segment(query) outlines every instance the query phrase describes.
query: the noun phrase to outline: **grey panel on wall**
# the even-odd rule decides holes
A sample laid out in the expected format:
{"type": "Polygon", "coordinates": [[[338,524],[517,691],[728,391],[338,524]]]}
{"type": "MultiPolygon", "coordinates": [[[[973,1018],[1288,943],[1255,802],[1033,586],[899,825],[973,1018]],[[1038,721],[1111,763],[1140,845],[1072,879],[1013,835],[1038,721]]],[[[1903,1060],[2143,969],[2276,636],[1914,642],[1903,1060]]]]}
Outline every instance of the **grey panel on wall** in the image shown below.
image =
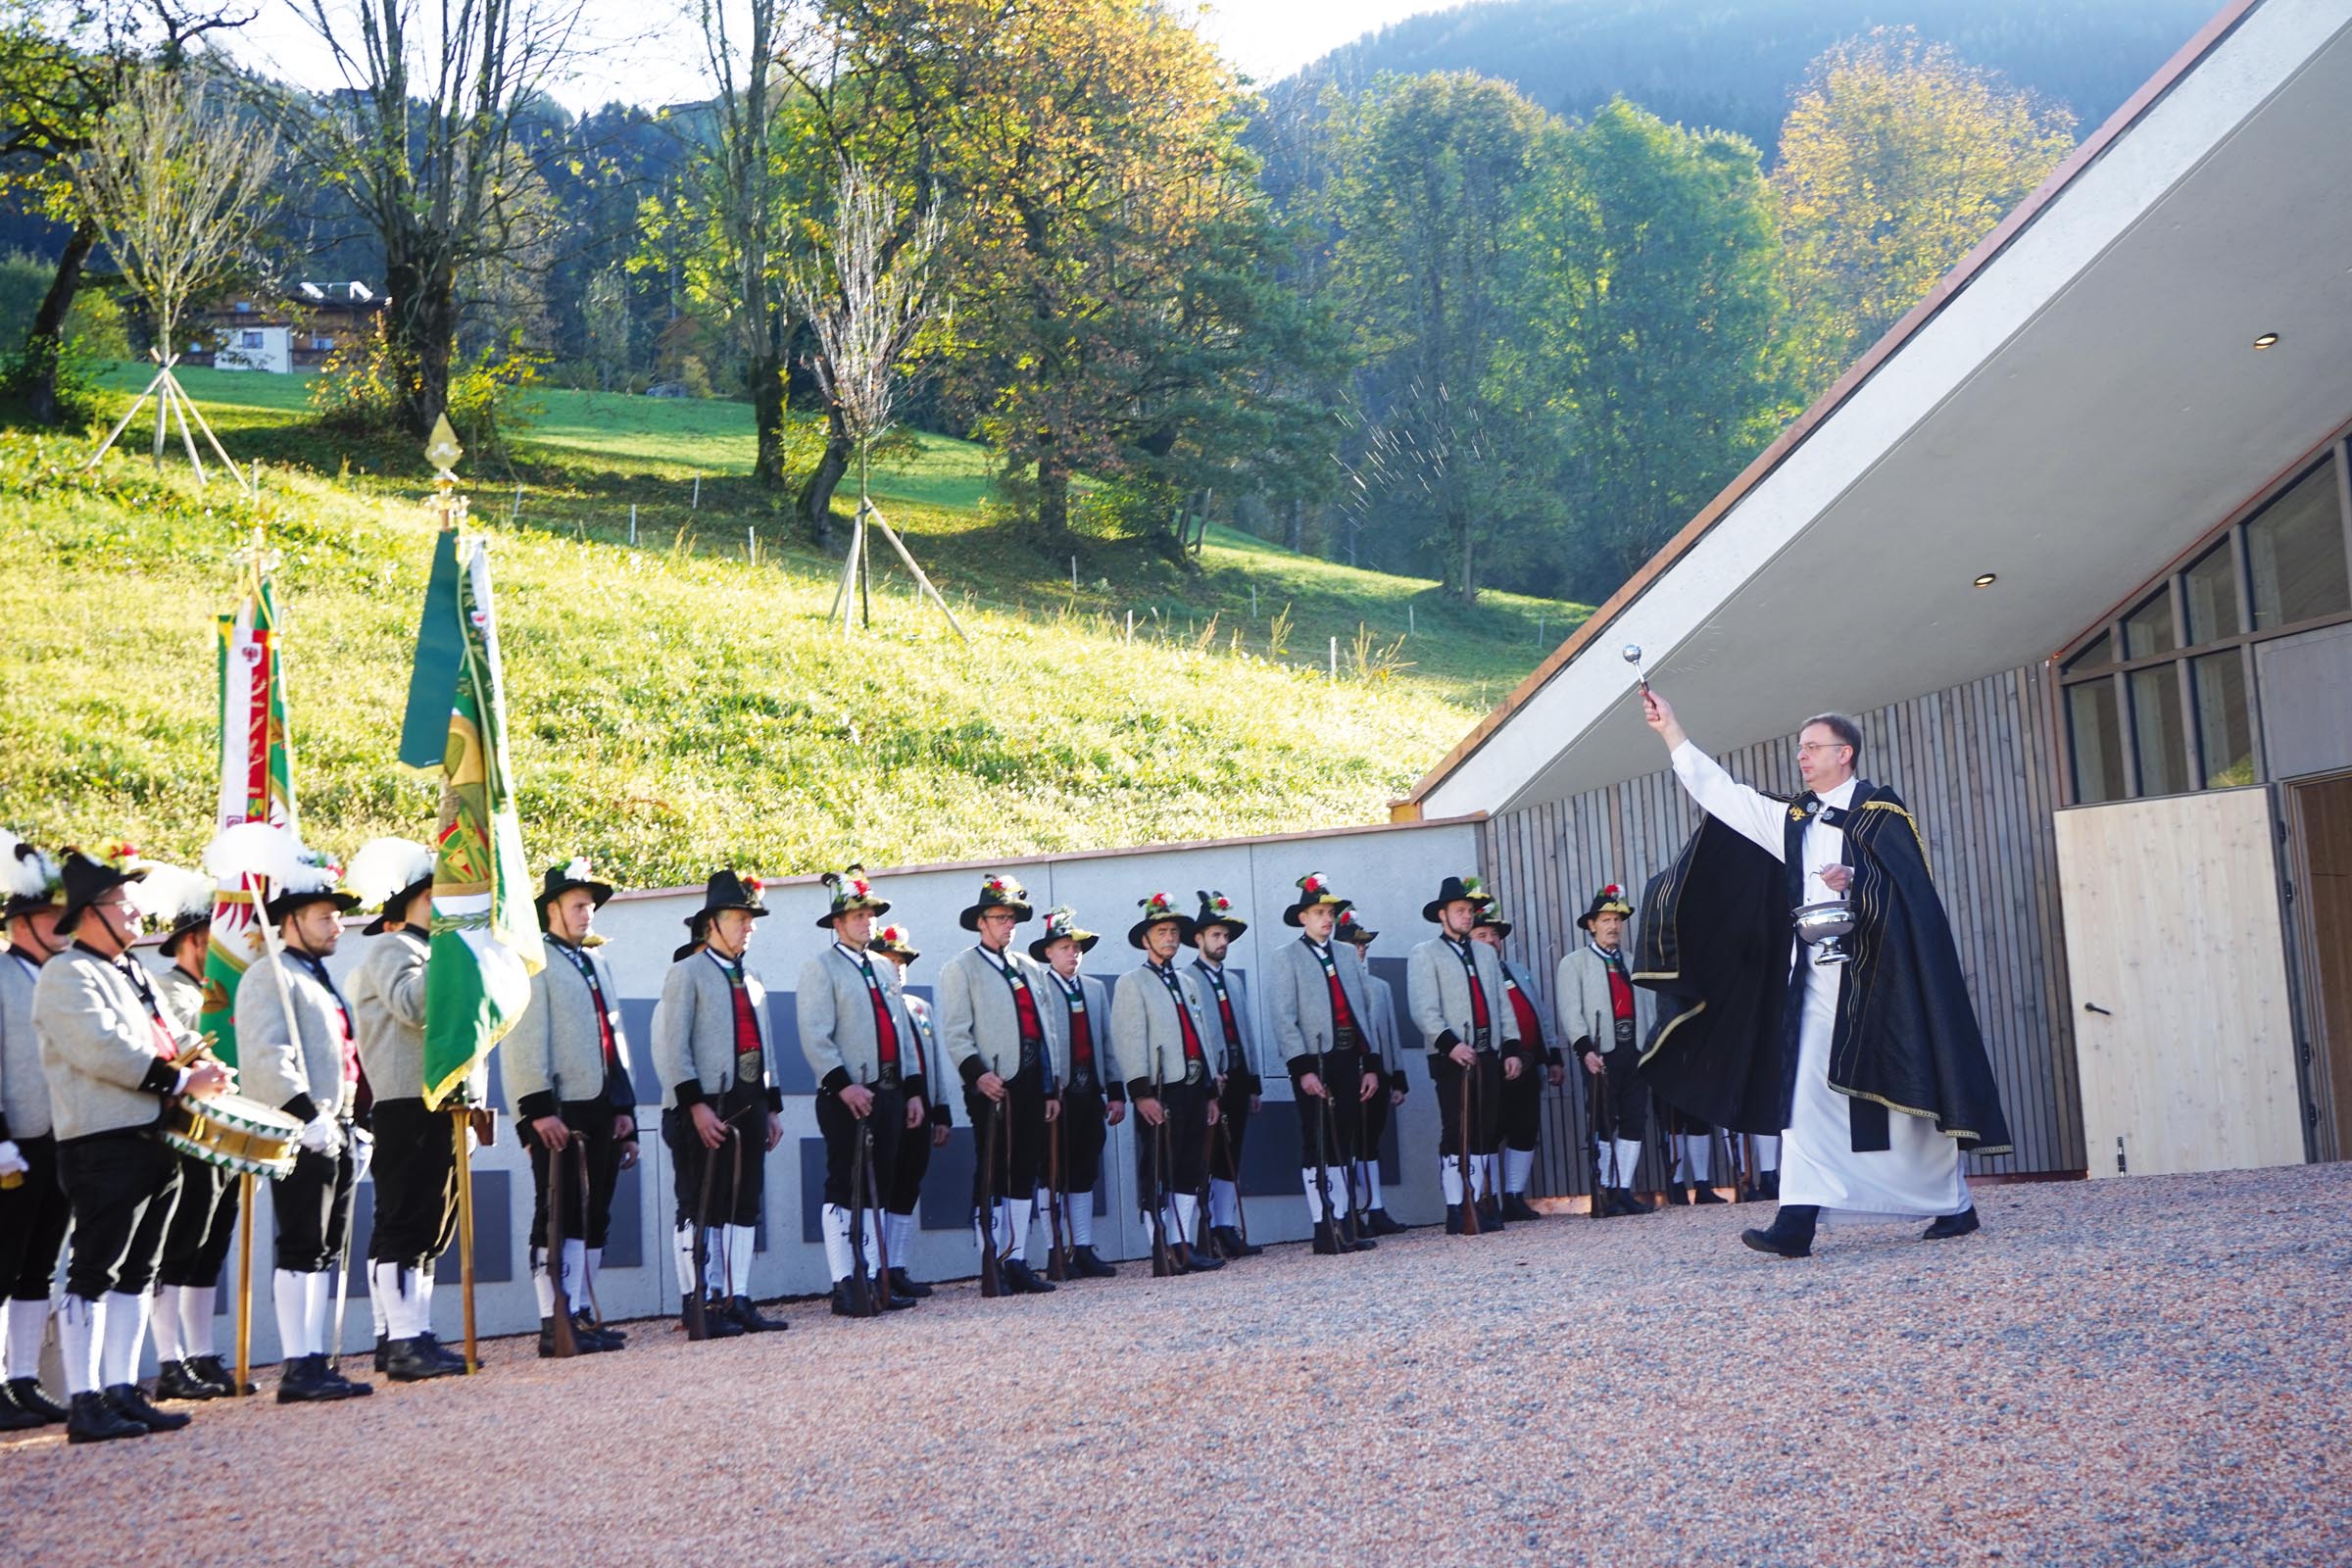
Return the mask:
{"type": "MultiPolygon", "coordinates": [[[[472,1173],[475,1245],[475,1278],[477,1286],[508,1283],[516,1277],[510,1239],[517,1217],[527,1224],[528,1210],[515,1217],[510,1207],[517,1190],[511,1171],[478,1169],[472,1173]]],[[[371,1239],[374,1182],[362,1182],[355,1193],[350,1252],[352,1277],[350,1295],[357,1300],[368,1295],[368,1249],[371,1239]]],[[[455,1242],[436,1267],[436,1279],[443,1288],[454,1290],[459,1280],[460,1266],[455,1242]]],[[[257,1233],[255,1254],[257,1296],[266,1297],[268,1286],[264,1273],[269,1253],[267,1238],[257,1233]]]]}
{"type": "Polygon", "coordinates": [[[2257,644],[2255,650],[2266,764],[2270,778],[2282,779],[2352,768],[2352,706],[2343,695],[2352,689],[2352,623],[2257,644]]]}

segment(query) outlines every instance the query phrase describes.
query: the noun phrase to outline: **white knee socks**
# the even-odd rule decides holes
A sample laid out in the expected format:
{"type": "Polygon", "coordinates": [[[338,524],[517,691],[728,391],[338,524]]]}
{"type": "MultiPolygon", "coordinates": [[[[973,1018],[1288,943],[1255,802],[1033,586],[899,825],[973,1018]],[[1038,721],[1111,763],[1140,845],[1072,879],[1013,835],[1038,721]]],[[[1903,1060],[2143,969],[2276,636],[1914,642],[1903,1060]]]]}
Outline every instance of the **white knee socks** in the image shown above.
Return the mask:
{"type": "MultiPolygon", "coordinates": [[[[65,1297],[58,1313],[61,1355],[69,1395],[99,1392],[106,1312],[105,1298],[94,1300],[70,1294],[65,1297]]],[[[34,1376],[35,1365],[19,1370],[12,1366],[12,1375],[34,1376]]]]}
{"type": "Polygon", "coordinates": [[[1700,1185],[1709,1184],[1711,1171],[1712,1135],[1687,1134],[1679,1136],[1684,1166],[1692,1181],[1700,1185]]]}
{"type": "Polygon", "coordinates": [[[695,1287],[695,1233],[692,1224],[676,1226],[673,1235],[673,1256],[679,1293],[682,1298],[692,1298],[695,1287]]]}
{"type": "Polygon", "coordinates": [[[1190,1244],[1198,1240],[1199,1196],[1191,1193],[1174,1194],[1170,1241],[1190,1244]]]}
{"type": "Polygon", "coordinates": [[[903,1269],[907,1266],[908,1256],[907,1250],[911,1245],[915,1229],[914,1215],[891,1212],[884,1215],[885,1232],[889,1243],[890,1260],[892,1268],[903,1269]]]}
{"type": "Polygon", "coordinates": [[[151,1325],[154,1335],[159,1365],[184,1360],[188,1354],[181,1346],[181,1322],[179,1310],[180,1286],[160,1286],[155,1288],[151,1312],[151,1325]]]}
{"type": "Polygon", "coordinates": [[[152,1298],[145,1293],[109,1292],[106,1298],[101,1361],[101,1388],[136,1383],[139,1379],[144,1342],[149,1324],[152,1298]]]}
{"type": "Polygon", "coordinates": [[[1224,1228],[1238,1228],[1240,1217],[1238,1195],[1235,1184],[1227,1180],[1212,1177],[1210,1184],[1210,1212],[1212,1225],[1224,1228]]]}
{"type": "Polygon", "coordinates": [[[820,1227],[830,1279],[837,1283],[850,1279],[856,1271],[855,1254],[851,1233],[850,1210],[840,1205],[827,1203],[820,1208],[820,1227]]]}
{"type": "Polygon", "coordinates": [[[1007,1200],[1004,1206],[1007,1217],[1004,1225],[1005,1239],[1000,1246],[1004,1255],[1014,1260],[1025,1260],[1033,1204],[1029,1200],[1007,1200]]]}
{"type": "Polygon", "coordinates": [[[1503,1168],[1503,1190],[1508,1194],[1523,1195],[1529,1188],[1536,1152],[1532,1150],[1507,1149],[1502,1152],[1503,1168]]]}
{"type": "Polygon", "coordinates": [[[40,1352],[49,1314],[49,1302],[45,1299],[28,1300],[11,1299],[7,1302],[7,1322],[4,1362],[0,1362],[0,1368],[8,1379],[38,1377],[40,1352]]]}
{"type": "Polygon", "coordinates": [[[329,1269],[311,1272],[300,1276],[304,1285],[304,1307],[308,1324],[306,1340],[313,1353],[339,1351],[340,1347],[329,1344],[334,1273],[329,1269]]]}
{"type": "Polygon", "coordinates": [[[290,1361],[315,1352],[316,1348],[309,1343],[306,1275],[289,1270],[276,1269],[272,1277],[272,1298],[282,1360],[290,1361]]]}
{"type": "MultiPolygon", "coordinates": [[[[1094,1199],[1092,1192],[1067,1195],[1067,1219],[1071,1246],[1092,1248],[1094,1241],[1094,1199]]],[[[894,1249],[894,1260],[899,1255],[894,1249]]]]}
{"type": "Polygon", "coordinates": [[[725,1228],[727,1236],[726,1281],[728,1296],[748,1298],[752,1295],[752,1280],[756,1244],[756,1226],[729,1225],[725,1228]]]}

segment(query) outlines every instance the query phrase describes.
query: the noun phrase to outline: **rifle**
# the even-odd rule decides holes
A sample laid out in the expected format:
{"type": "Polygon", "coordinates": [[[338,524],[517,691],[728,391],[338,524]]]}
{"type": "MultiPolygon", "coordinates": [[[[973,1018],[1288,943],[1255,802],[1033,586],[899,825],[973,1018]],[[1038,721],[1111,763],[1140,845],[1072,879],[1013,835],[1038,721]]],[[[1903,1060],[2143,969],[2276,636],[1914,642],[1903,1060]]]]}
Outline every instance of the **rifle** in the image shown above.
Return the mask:
{"type": "Polygon", "coordinates": [[[707,1147],[693,1225],[693,1296],[684,1307],[690,1342],[708,1339],[705,1306],[708,1295],[708,1245],[710,1201],[720,1148],[734,1142],[735,1165],[739,1186],[741,1151],[738,1128],[733,1124],[740,1111],[723,1119],[721,1146],[707,1147]]]}
{"type": "Polygon", "coordinates": [[[878,1180],[870,1116],[860,1120],[859,1157],[862,1164],[864,1186],[869,1201],[868,1208],[859,1213],[870,1212],[876,1217],[875,1244],[878,1267],[875,1276],[876,1306],[887,1311],[890,1301],[890,1262],[887,1238],[887,1226],[883,1219],[884,1201],[878,1180]]]}
{"type": "Polygon", "coordinates": [[[1235,1144],[1230,1113],[1220,1115],[1217,1128],[1224,1152],[1228,1178],[1234,1189],[1238,1233],[1245,1247],[1249,1244],[1246,1211],[1240,1180],[1238,1149],[1235,1144]]]}
{"type": "Polygon", "coordinates": [[[571,1321],[571,1311],[564,1278],[563,1199],[566,1173],[557,1151],[547,1148],[546,1184],[547,1222],[543,1238],[544,1255],[552,1286],[552,1316],[550,1325],[555,1357],[570,1358],[577,1354],[577,1344],[571,1321]]]}
{"type": "MultiPolygon", "coordinates": [[[[1602,1174],[1599,1150],[1603,1137],[1603,1098],[1607,1090],[1605,1072],[1589,1073],[1587,1102],[1589,1138],[1588,1149],[1591,1176],[1589,1217],[1595,1220],[1604,1217],[1602,1174]]],[[[1588,1036],[1592,1047],[1597,1047],[1598,1035],[1588,1036]]],[[[1594,1027],[1599,1026],[1596,1012],[1594,1027]]]]}
{"type": "Polygon", "coordinates": [[[1152,1179],[1146,1197],[1152,1235],[1153,1277],[1168,1277],[1182,1272],[1176,1265],[1166,1234],[1165,1198],[1169,1168],[1167,1142],[1168,1104],[1165,1094],[1165,1083],[1154,1047],[1154,1102],[1160,1107],[1161,1119],[1152,1130],[1153,1149],[1150,1164],[1152,1179]]]}
{"type": "MultiPolygon", "coordinates": [[[[1600,1015],[1596,1010],[1594,1017],[1594,1034],[1595,1054],[1603,1057],[1603,1069],[1596,1076],[1599,1092],[1597,1102],[1603,1135],[1610,1144],[1608,1169],[1611,1179],[1608,1186],[1613,1190],[1623,1173],[1618,1167],[1618,1158],[1615,1147],[1616,1117],[1613,1105],[1613,1093],[1608,1081],[1605,1060],[1607,1053],[1598,1051],[1600,1015]]],[[[1595,1138],[1595,1159],[1597,1171],[1599,1138],[1595,1138]]],[[[1595,1203],[1597,1212],[1599,1198],[1596,1191],[1595,1203]]]]}
{"type": "Polygon", "coordinates": [[[1062,1200],[1062,1184],[1060,1154],[1060,1117],[1056,1117],[1048,1123],[1048,1210],[1050,1237],[1048,1267],[1049,1278],[1057,1282],[1069,1279],[1068,1259],[1062,1200]]]}
{"type": "Polygon", "coordinates": [[[1754,1144],[1753,1135],[1743,1134],[1733,1135],[1727,1131],[1727,1144],[1733,1151],[1733,1156],[1738,1168],[1738,1180],[1735,1191],[1735,1203],[1750,1201],[1750,1187],[1756,1184],[1754,1144]]]}
{"type": "Polygon", "coordinates": [[[1479,1067],[1476,1051],[1473,1045],[1473,1060],[1468,1066],[1456,1068],[1460,1075],[1459,1113],[1459,1138],[1457,1150],[1457,1169],[1462,1191],[1462,1234],[1467,1237],[1479,1236],[1481,1232],[1469,1152],[1473,1122],[1472,1105],[1479,1067]]]}
{"type": "MultiPolygon", "coordinates": [[[[335,1295],[332,1329],[330,1369],[340,1372],[345,1317],[349,1295],[351,1251],[355,1227],[348,1212],[344,1219],[344,1234],[338,1251],[335,1295]]],[[[349,1146],[347,1150],[354,1161],[354,1187],[366,1170],[367,1161],[361,1158],[357,1146],[362,1131],[355,1126],[348,1134],[349,1146]]]]}
{"type": "Polygon", "coordinates": [[[869,1116],[854,1117],[852,1164],[847,1221],[853,1260],[851,1298],[859,1316],[871,1316],[876,1312],[865,1259],[863,1220],[866,1205],[873,1196],[869,1185],[871,1129],[869,1116]]]}
{"type": "Polygon", "coordinates": [[[992,1299],[1003,1294],[1001,1264],[995,1227],[997,1200],[995,1192],[995,1152],[997,1145],[1004,1141],[1002,1124],[1004,1112],[1004,1102],[990,1101],[988,1112],[981,1128],[979,1147],[980,1195],[978,1207],[982,1236],[981,1295],[992,1299]]]}
{"type": "MultiPolygon", "coordinates": [[[[578,1189],[585,1200],[590,1192],[590,1178],[586,1145],[584,1140],[572,1139],[568,1146],[574,1153],[578,1189]]],[[[592,1275],[586,1267],[584,1260],[583,1283],[587,1294],[588,1309],[592,1326],[601,1330],[604,1325],[601,1309],[596,1298],[592,1275]]],[[[583,1232],[587,1229],[583,1221],[583,1232]]]]}

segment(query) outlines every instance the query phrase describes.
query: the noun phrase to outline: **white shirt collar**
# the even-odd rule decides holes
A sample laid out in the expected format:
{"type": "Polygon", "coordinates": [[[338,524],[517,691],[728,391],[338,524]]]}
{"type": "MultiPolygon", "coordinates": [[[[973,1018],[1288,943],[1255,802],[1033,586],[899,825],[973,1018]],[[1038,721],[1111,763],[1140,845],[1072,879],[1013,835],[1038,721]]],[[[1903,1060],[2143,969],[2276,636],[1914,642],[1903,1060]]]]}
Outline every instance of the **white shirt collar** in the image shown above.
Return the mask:
{"type": "Polygon", "coordinates": [[[833,943],[834,949],[853,964],[863,968],[866,962],[866,956],[837,938],[833,943]]]}
{"type": "Polygon", "coordinates": [[[1858,783],[1858,777],[1849,775],[1842,783],[1826,793],[1818,796],[1823,805],[1841,809],[1846,808],[1850,804],[1858,783]]]}

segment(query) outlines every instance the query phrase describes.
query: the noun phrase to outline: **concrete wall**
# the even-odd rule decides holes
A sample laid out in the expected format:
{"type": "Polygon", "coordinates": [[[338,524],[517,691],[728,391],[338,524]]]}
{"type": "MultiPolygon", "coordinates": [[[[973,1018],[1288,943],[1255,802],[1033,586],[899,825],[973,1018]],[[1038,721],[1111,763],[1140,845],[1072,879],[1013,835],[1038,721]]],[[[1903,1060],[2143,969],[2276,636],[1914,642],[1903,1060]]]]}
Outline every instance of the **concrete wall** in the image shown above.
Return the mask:
{"type": "MultiPolygon", "coordinates": [[[[1088,960],[1089,972],[1111,980],[1141,960],[1124,939],[1142,898],[1165,890],[1191,908],[1198,889],[1224,891],[1251,923],[1228,961],[1253,978],[1273,945],[1297,937],[1278,917],[1302,874],[1320,870],[1358,902],[1362,919],[1382,932],[1372,963],[1395,982],[1401,1010],[1403,956],[1430,932],[1419,911],[1445,874],[1475,869],[1479,845],[1474,822],[1452,821],[962,865],[869,871],[924,955],[908,973],[909,987],[926,996],[943,962],[973,942],[956,917],[972,901],[983,871],[1007,869],[1026,886],[1039,909],[1065,903],[1104,938],[1088,960]]],[[[647,1020],[688,915],[701,905],[699,889],[617,895],[598,918],[621,990],[645,1132],[641,1167],[621,1180],[599,1296],[609,1318],[674,1314],[679,1306],[671,1259],[672,1167],[657,1132],[661,1090],[651,1070],[647,1020]]],[[[798,1048],[792,990],[804,959],[827,938],[812,923],[826,906],[823,887],[807,876],[767,887],[771,916],[760,922],[749,961],[769,990],[776,1058],[786,1096],[786,1141],[766,1159],[765,1211],[754,1282],[760,1297],[817,1294],[829,1284],[815,1226],[822,1154],[814,1124],[813,1079],[798,1048]]],[[[498,1144],[474,1156],[478,1322],[485,1335],[535,1329],[538,1315],[526,1268],[531,1200],[528,1165],[503,1114],[498,1144]]],[[[1308,1231],[1297,1161],[1297,1125],[1280,1062],[1261,1059],[1268,1093],[1246,1140],[1244,1189],[1250,1235],[1257,1240],[1302,1240],[1308,1231]]],[[[977,1272],[977,1248],[969,1222],[973,1138],[958,1099],[952,1143],[934,1154],[919,1214],[922,1230],[909,1264],[917,1278],[959,1278],[977,1272]]],[[[1424,1067],[1412,1061],[1413,1092],[1394,1124],[1385,1160],[1388,1207],[1408,1224],[1443,1217],[1435,1180],[1435,1109],[1424,1067]],[[1398,1147],[1427,1157],[1398,1161],[1398,1147]]],[[[1147,1233],[1133,1213],[1134,1147],[1127,1126],[1113,1130],[1098,1200],[1097,1247],[1113,1259],[1149,1254],[1147,1233]]],[[[267,1281],[270,1228],[266,1213],[257,1237],[256,1363],[276,1357],[267,1281]]],[[[443,1261],[435,1330],[454,1342],[460,1323],[455,1254],[443,1261]]],[[[355,1266],[345,1343],[352,1349],[368,1344],[366,1268],[355,1266]]],[[[364,1257],[373,1190],[361,1184],[354,1259],[364,1257]]],[[[339,975],[358,964],[367,944],[353,929],[334,961],[339,975]]],[[[1244,983],[1261,1043],[1268,1028],[1255,988],[1244,983]]],[[[1040,928],[1032,921],[1015,938],[1025,947],[1040,928]]],[[[1400,1038],[1411,1049],[1420,1042],[1401,1018],[1400,1038]]]]}

